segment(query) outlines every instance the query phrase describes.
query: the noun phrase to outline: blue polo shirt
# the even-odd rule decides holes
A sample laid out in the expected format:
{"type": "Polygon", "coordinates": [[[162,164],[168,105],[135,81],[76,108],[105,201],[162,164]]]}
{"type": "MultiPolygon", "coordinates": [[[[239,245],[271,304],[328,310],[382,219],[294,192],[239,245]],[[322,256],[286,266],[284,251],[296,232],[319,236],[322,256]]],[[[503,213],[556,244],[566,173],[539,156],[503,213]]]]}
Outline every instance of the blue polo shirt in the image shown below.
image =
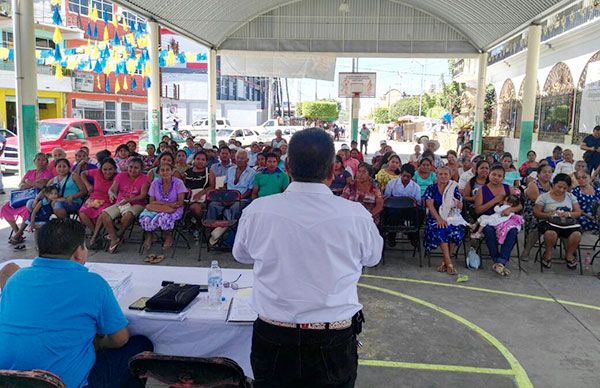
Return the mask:
{"type": "Polygon", "coordinates": [[[253,185],[254,177],[257,172],[248,166],[245,169],[241,174],[237,183],[235,183],[235,176],[238,169],[238,166],[234,166],[227,171],[225,182],[228,190],[237,190],[243,195],[248,191],[252,189],[253,185]]]}
{"type": "Polygon", "coordinates": [[[85,266],[71,260],[38,258],[33,261],[31,267],[19,269],[8,281],[0,297],[0,369],[26,370],[39,369],[51,371],[60,377],[68,387],[83,387],[87,385],[87,377],[95,361],[95,352],[93,342],[96,334],[112,334],[126,327],[128,323],[108,283],[97,274],[89,272],[85,266]]]}

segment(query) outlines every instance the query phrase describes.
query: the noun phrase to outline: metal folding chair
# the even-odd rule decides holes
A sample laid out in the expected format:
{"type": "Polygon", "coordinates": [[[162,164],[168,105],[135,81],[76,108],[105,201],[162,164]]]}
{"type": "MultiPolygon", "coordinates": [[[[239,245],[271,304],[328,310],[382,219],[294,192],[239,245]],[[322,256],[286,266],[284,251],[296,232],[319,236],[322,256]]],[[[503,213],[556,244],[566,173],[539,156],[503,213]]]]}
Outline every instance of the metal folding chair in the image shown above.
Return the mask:
{"type": "MultiPolygon", "coordinates": [[[[201,260],[202,241],[205,240],[207,247],[207,252],[209,252],[211,248],[210,240],[210,236],[213,230],[217,228],[230,228],[236,225],[239,219],[226,220],[223,216],[221,219],[206,219],[208,212],[206,210],[204,218],[201,223],[202,228],[201,229],[199,239],[199,247],[198,260],[201,260]]],[[[208,209],[211,203],[215,203],[220,204],[225,207],[229,207],[235,203],[241,203],[241,194],[236,190],[215,190],[208,193],[206,197],[206,208],[208,209]]],[[[220,242],[225,234],[220,236],[216,245],[220,242]]]]}
{"type": "Polygon", "coordinates": [[[382,254],[382,264],[385,264],[385,254],[387,238],[391,232],[395,234],[394,241],[403,243],[407,242],[412,244],[412,249],[393,249],[397,251],[412,252],[413,256],[418,252],[419,266],[422,267],[422,255],[420,233],[420,228],[422,221],[422,212],[413,197],[389,197],[384,202],[384,208],[381,213],[380,218],[379,229],[381,234],[384,239],[384,244],[382,254]],[[397,237],[400,233],[403,237],[397,237]]]}
{"type": "Polygon", "coordinates": [[[65,385],[59,377],[50,372],[42,370],[19,371],[11,370],[0,370],[0,387],[7,388],[65,388],[65,385]]]}

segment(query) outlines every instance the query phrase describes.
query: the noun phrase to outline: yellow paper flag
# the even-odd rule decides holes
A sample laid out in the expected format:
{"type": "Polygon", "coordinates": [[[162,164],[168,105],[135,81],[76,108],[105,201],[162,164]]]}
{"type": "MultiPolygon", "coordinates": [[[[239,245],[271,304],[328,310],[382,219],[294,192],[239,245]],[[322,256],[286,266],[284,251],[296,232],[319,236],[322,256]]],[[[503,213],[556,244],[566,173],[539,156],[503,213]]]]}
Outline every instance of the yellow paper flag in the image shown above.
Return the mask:
{"type": "Polygon", "coordinates": [[[67,60],[67,65],[66,69],[69,70],[74,70],[77,65],[78,62],[76,57],[74,56],[69,56],[67,60]]]}
{"type": "Polygon", "coordinates": [[[131,74],[135,73],[136,64],[136,60],[132,59],[128,59],[126,63],[126,68],[128,73],[131,74]]]}
{"type": "Polygon", "coordinates": [[[109,34],[107,25],[105,25],[104,28],[103,37],[103,41],[108,41],[109,39],[109,34]]]}
{"type": "Polygon", "coordinates": [[[98,21],[98,11],[95,4],[94,4],[92,8],[90,19],[95,23],[98,21]]]}
{"type": "Polygon", "coordinates": [[[84,49],[84,53],[85,53],[89,55],[93,54],[92,53],[91,42],[89,38],[87,41],[87,45],[85,51],[84,49]]]}
{"type": "Polygon", "coordinates": [[[53,38],[53,42],[56,44],[61,44],[62,42],[62,35],[58,26],[56,26],[54,31],[53,38]]]}
{"type": "Polygon", "coordinates": [[[122,17],[122,21],[121,25],[122,23],[123,32],[126,33],[127,33],[128,29],[128,26],[126,22],[126,18],[124,17],[122,17]]]}
{"type": "Polygon", "coordinates": [[[91,58],[94,59],[98,59],[99,57],[99,51],[97,42],[95,42],[94,47],[91,54],[91,58]]]}
{"type": "Polygon", "coordinates": [[[61,0],[52,0],[50,1],[51,5],[56,6],[60,5],[61,4],[61,0]]]}
{"type": "Polygon", "coordinates": [[[100,89],[101,89],[101,86],[100,75],[97,75],[96,80],[97,78],[97,88],[100,89]]]}
{"type": "Polygon", "coordinates": [[[9,50],[7,48],[1,47],[0,48],[0,59],[5,60],[8,58],[9,50]]]}
{"type": "Polygon", "coordinates": [[[87,15],[88,19],[92,20],[93,16],[93,9],[91,1],[88,4],[88,13],[87,15]]]}
{"type": "Polygon", "coordinates": [[[118,22],[117,19],[116,14],[113,13],[112,23],[115,28],[119,27],[118,26],[118,22]]]}
{"type": "Polygon", "coordinates": [[[186,62],[196,62],[196,56],[195,54],[190,52],[186,52],[185,55],[186,62]]]}
{"type": "Polygon", "coordinates": [[[127,76],[124,76],[123,84],[123,88],[126,92],[129,88],[127,78],[127,76]]]}
{"type": "Polygon", "coordinates": [[[115,86],[115,94],[120,92],[121,88],[119,83],[119,79],[117,78],[116,77],[115,86]]]}
{"type": "Polygon", "coordinates": [[[60,79],[59,80],[63,78],[63,73],[62,68],[60,64],[61,63],[56,63],[55,68],[55,75],[56,79],[60,79]]]}

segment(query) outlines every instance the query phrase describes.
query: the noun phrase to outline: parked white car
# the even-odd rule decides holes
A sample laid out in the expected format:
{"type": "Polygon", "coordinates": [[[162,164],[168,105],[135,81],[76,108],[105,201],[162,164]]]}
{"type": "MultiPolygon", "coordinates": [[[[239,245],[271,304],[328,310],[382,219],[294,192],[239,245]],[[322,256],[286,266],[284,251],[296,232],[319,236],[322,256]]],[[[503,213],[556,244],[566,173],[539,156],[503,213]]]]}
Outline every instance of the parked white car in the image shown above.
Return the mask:
{"type": "MultiPolygon", "coordinates": [[[[259,142],[263,142],[267,144],[271,144],[269,143],[276,137],[275,133],[277,129],[269,129],[259,135],[259,142]]],[[[282,137],[289,143],[290,140],[292,136],[295,132],[299,130],[300,129],[296,129],[293,127],[286,127],[281,129],[282,131],[282,137]]]]}
{"type": "Polygon", "coordinates": [[[289,129],[295,131],[297,131],[303,129],[303,126],[295,126],[283,125],[279,125],[277,120],[275,119],[269,119],[260,125],[254,128],[254,130],[258,131],[260,133],[268,132],[269,131],[273,131],[273,132],[278,129],[284,130],[285,129],[289,129]]]}
{"type": "MultiPolygon", "coordinates": [[[[207,138],[209,135],[209,127],[208,118],[203,118],[203,119],[196,121],[190,125],[183,125],[179,126],[179,132],[182,133],[189,132],[185,134],[190,135],[194,137],[202,137],[207,138]]],[[[221,118],[216,118],[216,128],[217,130],[230,128],[231,126],[228,120],[221,118]]]]}
{"type": "Polygon", "coordinates": [[[229,139],[234,139],[242,144],[243,147],[248,147],[254,142],[259,142],[259,134],[256,130],[248,129],[240,129],[226,128],[224,129],[217,130],[217,143],[222,140],[229,144],[229,139]]]}

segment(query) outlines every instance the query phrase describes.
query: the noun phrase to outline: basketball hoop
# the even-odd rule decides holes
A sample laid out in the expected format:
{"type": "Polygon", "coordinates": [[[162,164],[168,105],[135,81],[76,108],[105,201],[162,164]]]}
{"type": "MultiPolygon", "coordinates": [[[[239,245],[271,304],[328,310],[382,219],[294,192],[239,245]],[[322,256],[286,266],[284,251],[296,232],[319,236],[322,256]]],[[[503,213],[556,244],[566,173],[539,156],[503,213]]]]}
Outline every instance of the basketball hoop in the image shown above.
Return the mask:
{"type": "Polygon", "coordinates": [[[361,92],[353,92],[352,95],[353,99],[355,97],[360,98],[361,92]]]}

